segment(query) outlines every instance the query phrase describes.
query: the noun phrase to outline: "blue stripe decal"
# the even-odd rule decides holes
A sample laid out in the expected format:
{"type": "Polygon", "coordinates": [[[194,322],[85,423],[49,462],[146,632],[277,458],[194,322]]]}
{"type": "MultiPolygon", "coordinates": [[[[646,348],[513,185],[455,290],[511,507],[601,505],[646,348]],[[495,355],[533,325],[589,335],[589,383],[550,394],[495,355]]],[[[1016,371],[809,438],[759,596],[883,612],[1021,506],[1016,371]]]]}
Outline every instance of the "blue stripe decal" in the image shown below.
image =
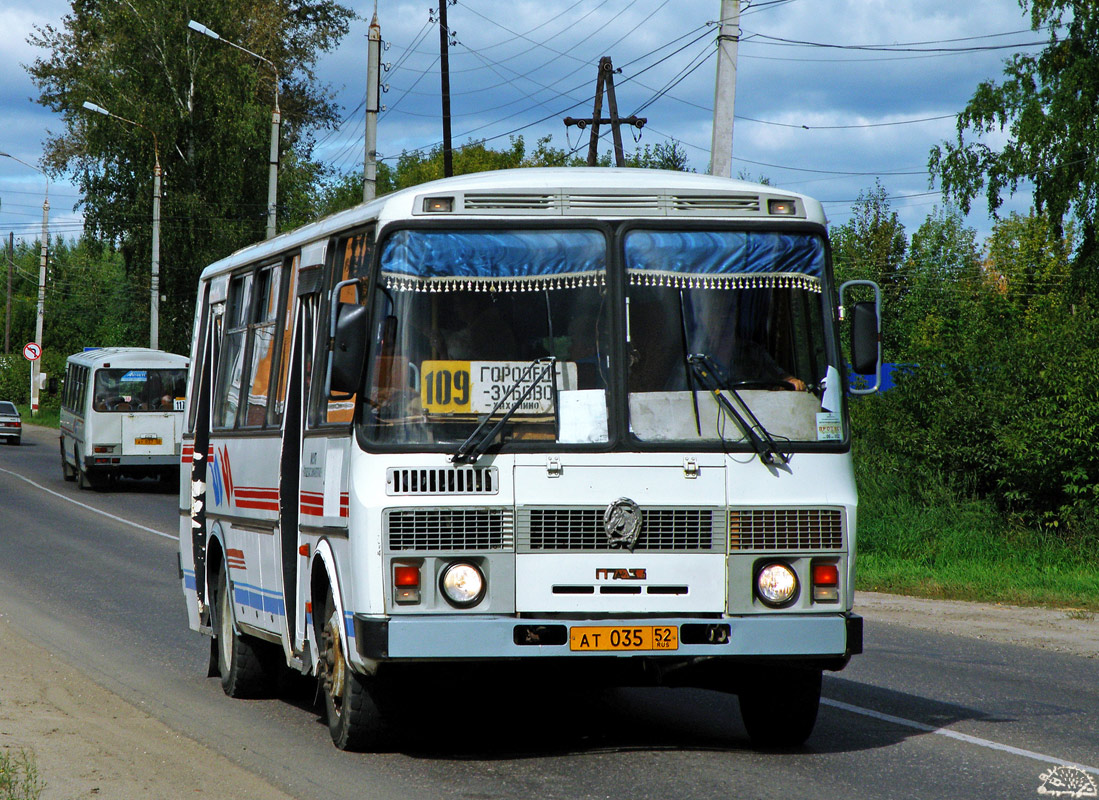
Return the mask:
{"type": "Polygon", "coordinates": [[[253,608],[268,613],[285,616],[285,608],[281,594],[267,590],[260,587],[239,582],[234,584],[234,597],[236,602],[246,607],[253,608]]]}

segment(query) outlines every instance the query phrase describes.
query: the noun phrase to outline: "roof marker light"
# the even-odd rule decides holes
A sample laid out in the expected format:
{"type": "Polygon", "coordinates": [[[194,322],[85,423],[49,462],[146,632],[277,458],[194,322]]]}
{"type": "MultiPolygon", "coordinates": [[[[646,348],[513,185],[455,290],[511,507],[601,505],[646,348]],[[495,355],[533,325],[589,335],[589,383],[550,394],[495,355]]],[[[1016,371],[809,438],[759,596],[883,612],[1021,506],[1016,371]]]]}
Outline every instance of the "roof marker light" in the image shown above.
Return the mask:
{"type": "Polygon", "coordinates": [[[768,214],[775,215],[792,216],[797,214],[797,205],[795,200],[789,199],[768,199],[768,214]]]}
{"type": "Polygon", "coordinates": [[[424,198],[423,205],[423,211],[430,213],[438,213],[453,212],[454,208],[454,197],[431,197],[429,198],[424,198]]]}

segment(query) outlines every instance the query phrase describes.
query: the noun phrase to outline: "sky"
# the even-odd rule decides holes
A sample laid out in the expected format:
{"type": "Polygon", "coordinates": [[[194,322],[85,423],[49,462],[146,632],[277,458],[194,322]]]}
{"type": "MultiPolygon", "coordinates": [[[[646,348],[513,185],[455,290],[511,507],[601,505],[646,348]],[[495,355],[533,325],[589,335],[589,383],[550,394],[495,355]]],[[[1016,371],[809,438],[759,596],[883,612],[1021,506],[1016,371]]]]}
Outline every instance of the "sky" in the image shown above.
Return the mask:
{"type": "MultiPolygon", "coordinates": [[[[955,137],[955,119],[982,80],[1001,81],[1005,61],[1017,52],[1038,52],[1047,35],[1034,32],[1016,0],[741,0],[732,156],[733,174],[810,195],[822,201],[833,226],[845,224],[859,195],[881,182],[909,237],[943,200],[926,171],[930,148],[955,137]]],[[[461,0],[448,7],[453,142],[457,146],[480,138],[499,150],[520,134],[530,150],[541,137],[552,136],[551,146],[587,152],[587,134],[563,125],[564,116],[591,117],[599,58],[609,55],[619,72],[613,77],[620,114],[647,117],[642,131],[623,130],[626,150],[677,141],[699,173],[709,169],[719,0],[461,0]]],[[[441,143],[439,28],[430,1],[377,0],[377,12],[386,49],[377,150],[392,163],[403,152],[441,143]]],[[[62,119],[37,103],[38,92],[23,66],[44,55],[25,41],[35,26],[59,25],[71,6],[61,0],[0,0],[0,26],[7,31],[0,46],[0,150],[37,167],[48,132],[63,131],[62,119]]],[[[343,0],[358,16],[338,49],[321,55],[316,70],[343,108],[340,127],[316,132],[316,158],[338,172],[362,171],[367,34],[374,0],[343,0]]],[[[45,178],[32,168],[0,156],[0,236],[33,240],[40,236],[45,178]]],[[[79,192],[63,175],[49,180],[50,236],[80,234],[79,192]]],[[[966,220],[983,240],[992,227],[981,197],[966,220]]],[[[1005,203],[1001,213],[1028,211],[1031,197],[1025,189],[1005,203]]],[[[198,20],[217,31],[217,20],[198,20]]],[[[256,168],[266,171],[266,152],[256,168]]]]}

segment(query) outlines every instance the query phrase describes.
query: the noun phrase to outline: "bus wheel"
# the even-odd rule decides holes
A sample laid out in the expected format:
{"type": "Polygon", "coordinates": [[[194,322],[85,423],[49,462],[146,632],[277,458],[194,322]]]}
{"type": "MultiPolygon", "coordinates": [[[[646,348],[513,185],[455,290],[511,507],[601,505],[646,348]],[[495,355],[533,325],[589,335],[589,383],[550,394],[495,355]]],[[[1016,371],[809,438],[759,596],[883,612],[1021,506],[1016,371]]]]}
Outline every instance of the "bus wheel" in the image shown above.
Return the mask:
{"type": "Polygon", "coordinates": [[[813,731],[818,713],[821,689],[821,669],[769,666],[753,674],[740,689],[739,702],[743,722],[754,747],[762,749],[790,749],[801,746],[813,731]]]}
{"type": "Polygon", "coordinates": [[[80,489],[96,489],[95,485],[91,476],[85,467],[78,451],[74,450],[74,454],[76,461],[76,478],[80,489]]]}
{"type": "Polygon", "coordinates": [[[270,691],[271,683],[269,671],[265,662],[262,642],[236,632],[233,620],[233,613],[226,572],[224,568],[218,571],[217,592],[215,603],[217,647],[217,663],[223,690],[227,695],[237,698],[263,696],[270,691]]]}
{"type": "Polygon", "coordinates": [[[333,743],[341,750],[359,751],[374,750],[380,745],[383,732],[382,718],[371,694],[371,678],[354,673],[345,660],[342,647],[342,620],[330,597],[327,607],[330,611],[322,635],[321,669],[319,678],[325,698],[326,714],[333,743]]]}
{"type": "Polygon", "coordinates": [[[70,482],[75,481],[76,477],[76,470],[70,466],[67,461],[64,449],[64,442],[62,441],[60,445],[60,453],[63,476],[64,480],[70,482]]]}

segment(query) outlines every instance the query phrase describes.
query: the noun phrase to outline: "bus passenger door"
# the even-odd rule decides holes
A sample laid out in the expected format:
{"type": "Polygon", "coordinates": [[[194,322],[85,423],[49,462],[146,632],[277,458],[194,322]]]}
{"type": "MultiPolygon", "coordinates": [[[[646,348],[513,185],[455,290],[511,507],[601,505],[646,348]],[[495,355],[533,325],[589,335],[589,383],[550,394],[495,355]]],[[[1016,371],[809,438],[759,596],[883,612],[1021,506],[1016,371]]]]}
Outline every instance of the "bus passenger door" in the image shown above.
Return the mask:
{"type": "MultiPolygon", "coordinates": [[[[304,648],[306,625],[305,605],[309,596],[309,559],[298,549],[304,545],[308,546],[308,539],[301,536],[301,468],[305,409],[314,340],[315,296],[303,294],[299,288],[299,295],[293,301],[294,330],[287,367],[279,477],[281,580],[287,632],[285,639],[293,654],[301,654],[304,648]]],[[[298,286],[308,283],[303,276],[298,286]]]]}

